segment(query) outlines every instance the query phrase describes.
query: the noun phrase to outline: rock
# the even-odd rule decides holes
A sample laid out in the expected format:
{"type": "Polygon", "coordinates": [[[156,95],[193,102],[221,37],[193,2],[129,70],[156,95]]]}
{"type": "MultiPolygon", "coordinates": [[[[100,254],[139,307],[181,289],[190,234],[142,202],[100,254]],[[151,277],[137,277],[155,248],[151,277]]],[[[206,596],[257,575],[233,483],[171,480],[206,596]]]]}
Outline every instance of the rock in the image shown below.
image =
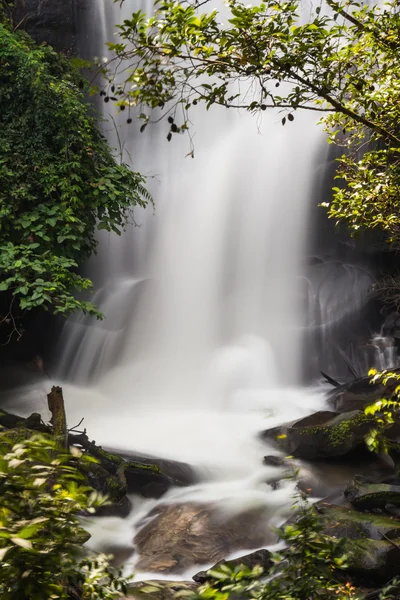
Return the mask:
{"type": "Polygon", "coordinates": [[[188,503],[158,506],[154,514],[154,518],[138,532],[134,540],[140,557],[136,566],[137,570],[159,572],[180,572],[192,566],[219,561],[240,548],[252,548],[272,542],[275,538],[268,526],[266,507],[257,507],[235,515],[224,515],[214,506],[188,503]]]}
{"type": "Polygon", "coordinates": [[[350,508],[340,506],[336,506],[325,501],[317,502],[317,508],[325,534],[334,537],[355,540],[363,539],[367,538],[379,541],[383,540],[385,536],[391,539],[400,539],[400,521],[389,516],[376,514],[362,513],[350,508]]]}
{"type": "Polygon", "coordinates": [[[41,415],[37,413],[32,413],[29,417],[25,418],[20,416],[9,413],[1,409],[0,412],[0,425],[4,427],[9,429],[22,427],[33,430],[38,431],[45,432],[49,432],[49,428],[42,423],[41,415]]]}
{"type": "Polygon", "coordinates": [[[397,312],[391,312],[386,318],[382,327],[382,336],[388,336],[392,337],[396,340],[400,338],[400,314],[397,312]]]}
{"type": "Polygon", "coordinates": [[[297,458],[315,460],[344,455],[357,448],[364,445],[364,439],[373,424],[373,418],[360,411],[354,411],[343,414],[327,411],[320,411],[305,418],[262,432],[261,437],[265,440],[274,442],[285,452],[297,458]]]}
{"type": "Polygon", "coordinates": [[[344,552],[347,557],[347,566],[346,571],[355,576],[360,577],[365,585],[368,582],[377,582],[384,583],[396,576],[400,575],[400,548],[387,541],[379,541],[366,538],[357,540],[346,540],[344,546],[344,552]]]}
{"type": "Polygon", "coordinates": [[[263,460],[263,464],[267,465],[268,466],[289,468],[290,464],[288,460],[282,456],[268,455],[269,456],[264,456],[263,460]]]}
{"type": "Polygon", "coordinates": [[[131,452],[124,451],[124,452],[114,449],[110,449],[109,452],[123,459],[128,462],[143,465],[154,465],[158,467],[160,472],[167,476],[173,485],[182,486],[193,485],[199,481],[199,477],[189,464],[177,461],[131,452]]]}
{"type": "Polygon", "coordinates": [[[193,576],[193,580],[198,583],[204,583],[212,577],[208,574],[210,569],[216,569],[222,565],[226,565],[232,569],[239,566],[244,565],[250,569],[252,569],[257,566],[263,567],[263,573],[267,573],[273,565],[271,554],[267,549],[262,549],[257,551],[232,560],[222,560],[217,563],[207,571],[201,571],[193,576]]]}
{"type": "Polygon", "coordinates": [[[192,581],[173,581],[151,580],[149,581],[143,581],[136,583],[130,585],[128,589],[128,595],[120,600],[127,600],[132,598],[136,598],[136,600],[175,600],[181,594],[195,591],[197,584],[192,581]]]}
{"type": "Polygon", "coordinates": [[[131,501],[126,497],[127,489],[126,484],[119,478],[111,474],[100,464],[79,459],[78,466],[79,471],[84,475],[87,485],[99,492],[109,497],[110,504],[99,508],[96,513],[97,516],[118,516],[125,517],[129,514],[131,507],[131,501]]]}
{"type": "Polygon", "coordinates": [[[348,485],[344,493],[349,502],[359,510],[368,510],[378,508],[384,508],[386,504],[391,504],[396,506],[400,506],[400,486],[393,485],[382,483],[372,483],[361,477],[355,477],[348,485]]]}
{"type": "MultiPolygon", "coordinates": [[[[371,378],[366,376],[349,383],[340,386],[329,392],[327,396],[328,402],[336,412],[347,412],[355,410],[364,410],[365,407],[373,403],[383,397],[388,397],[393,391],[398,384],[398,381],[394,379],[390,380],[386,386],[380,383],[371,384],[371,378]]],[[[400,372],[398,369],[393,369],[394,372],[400,372]]]]}
{"type": "Polygon", "coordinates": [[[69,435],[69,443],[81,444],[85,449],[87,454],[99,461],[102,467],[112,475],[123,481],[126,487],[127,493],[135,493],[147,498],[159,498],[170,488],[173,483],[169,477],[162,472],[159,466],[148,461],[135,462],[131,460],[127,461],[122,457],[105,450],[88,439],[86,435],[69,435]]]}
{"type": "Polygon", "coordinates": [[[159,498],[167,492],[171,486],[172,482],[165,474],[161,473],[160,469],[157,465],[129,462],[127,462],[124,467],[124,471],[123,471],[127,487],[129,493],[135,493],[147,498],[159,498]]]}
{"type": "Polygon", "coordinates": [[[126,518],[130,513],[132,509],[132,503],[128,496],[123,496],[121,500],[113,502],[109,504],[97,508],[95,516],[104,517],[114,517],[126,518]]]}
{"type": "Polygon", "coordinates": [[[89,5],[88,0],[81,0],[77,3],[73,0],[16,0],[14,22],[20,22],[23,27],[36,41],[40,43],[45,41],[56,49],[64,52],[68,54],[73,53],[76,49],[78,30],[79,25],[89,5]]]}

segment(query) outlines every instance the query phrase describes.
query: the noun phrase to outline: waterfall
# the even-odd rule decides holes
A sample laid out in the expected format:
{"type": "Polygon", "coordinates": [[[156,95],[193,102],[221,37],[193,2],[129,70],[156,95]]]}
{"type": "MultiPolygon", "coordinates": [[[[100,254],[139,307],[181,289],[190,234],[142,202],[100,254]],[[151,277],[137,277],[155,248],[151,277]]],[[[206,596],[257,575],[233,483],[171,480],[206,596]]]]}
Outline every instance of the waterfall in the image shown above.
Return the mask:
{"type": "MultiPolygon", "coordinates": [[[[168,145],[165,127],[157,125],[147,134],[138,134],[139,125],[128,126],[120,116],[116,120],[127,154],[134,157],[134,168],[155,176],[149,182],[155,201],[155,216],[150,207],[134,215],[139,227],[132,227],[121,237],[102,235],[99,256],[89,264],[89,274],[94,275],[98,288],[94,299],[106,315],[103,324],[84,318],[69,321],[64,332],[59,371],[73,381],[89,383],[93,380],[125,397],[134,389],[136,401],[178,402],[186,406],[200,402],[227,402],[236,391],[291,385],[299,382],[302,320],[299,297],[301,261],[307,250],[308,214],[318,169],[323,168],[324,156],[323,136],[312,114],[298,114],[293,124],[282,128],[280,115],[272,112],[259,120],[249,115],[215,107],[209,112],[199,110],[194,114],[195,160],[187,157],[188,138],[176,135],[168,145]]],[[[117,3],[108,17],[110,39],[114,23],[123,20],[136,6],[126,0],[121,11],[117,3]]],[[[99,2],[102,24],[107,13],[105,2],[99,2]]],[[[109,121],[107,128],[113,143],[116,139],[109,121]]]]}
{"type": "MultiPolygon", "coordinates": [[[[330,312],[322,295],[304,290],[304,265],[311,239],[311,206],[324,199],[319,196],[326,163],[326,143],[313,111],[296,112],[294,122],[282,127],[280,114],[267,111],[260,116],[214,106],[208,113],[198,106],[192,115],[196,158],[188,158],[188,138],[178,135],[168,142],[166,126],[160,123],[139,134],[139,123],[126,124],[124,113],[108,115],[109,103],[104,105],[105,135],[133,161],[133,168],[148,176],[148,185],[156,205],[134,211],[134,221],[121,236],[100,232],[98,253],[84,268],[97,288],[93,299],[105,316],[104,322],[77,315],[65,322],[52,375],[63,387],[69,424],[77,424],[83,416],[88,433],[102,445],[190,463],[200,474],[201,483],[170,494],[169,500],[222,503],[223,508],[268,506],[275,524],[283,508],[290,505],[294,485],[274,491],[268,484],[262,455],[274,452],[256,435],[262,430],[305,415],[324,406],[320,391],[302,388],[303,344],[307,323],[307,303],[330,312]]],[[[130,0],[121,4],[97,0],[95,22],[99,24],[98,56],[103,57],[106,39],[113,39],[115,25],[139,7],[130,0]]],[[[27,408],[45,413],[46,380],[27,408]]],[[[140,519],[136,510],[129,525],[122,521],[121,535],[132,543],[132,528],[140,519]]],[[[113,522],[113,536],[119,527],[113,522]]],[[[326,320],[323,314],[316,327],[326,320]]]]}

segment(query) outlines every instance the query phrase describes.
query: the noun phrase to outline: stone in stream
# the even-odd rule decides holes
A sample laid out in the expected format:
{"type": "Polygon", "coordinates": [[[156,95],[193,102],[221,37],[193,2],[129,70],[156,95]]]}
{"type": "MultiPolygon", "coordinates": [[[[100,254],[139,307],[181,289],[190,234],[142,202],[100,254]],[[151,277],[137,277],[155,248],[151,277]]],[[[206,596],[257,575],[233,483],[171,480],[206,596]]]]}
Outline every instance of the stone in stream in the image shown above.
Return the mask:
{"type": "Polygon", "coordinates": [[[192,566],[212,563],[223,559],[239,549],[259,547],[272,542],[275,538],[268,524],[268,510],[264,507],[251,508],[238,514],[225,514],[214,506],[195,503],[161,505],[153,511],[154,518],[139,531],[134,540],[139,556],[136,569],[141,571],[164,572],[180,572],[192,566]]]}
{"type": "Polygon", "coordinates": [[[355,477],[348,485],[344,493],[348,501],[359,510],[367,510],[379,508],[383,508],[388,504],[400,506],[400,485],[392,485],[385,483],[373,483],[368,481],[362,477],[355,477]]]}
{"type": "Polygon", "coordinates": [[[271,558],[271,552],[265,549],[259,550],[235,559],[221,560],[211,567],[206,571],[201,571],[193,576],[193,580],[198,583],[204,583],[212,578],[212,576],[208,574],[210,570],[218,569],[219,566],[225,565],[232,569],[243,565],[251,569],[257,566],[262,567],[263,573],[267,573],[274,564],[271,558]]]}
{"type": "Polygon", "coordinates": [[[320,411],[306,417],[263,432],[261,434],[262,439],[274,443],[285,452],[297,458],[316,460],[344,455],[364,445],[364,438],[373,425],[373,418],[360,411],[354,411],[342,414],[329,411],[320,411]]]}
{"type": "Polygon", "coordinates": [[[380,541],[385,539],[385,537],[394,540],[400,539],[400,521],[390,516],[378,514],[362,513],[352,508],[334,505],[324,500],[317,503],[316,507],[322,524],[324,534],[338,538],[344,538],[354,540],[364,539],[367,538],[373,540],[380,541]]]}

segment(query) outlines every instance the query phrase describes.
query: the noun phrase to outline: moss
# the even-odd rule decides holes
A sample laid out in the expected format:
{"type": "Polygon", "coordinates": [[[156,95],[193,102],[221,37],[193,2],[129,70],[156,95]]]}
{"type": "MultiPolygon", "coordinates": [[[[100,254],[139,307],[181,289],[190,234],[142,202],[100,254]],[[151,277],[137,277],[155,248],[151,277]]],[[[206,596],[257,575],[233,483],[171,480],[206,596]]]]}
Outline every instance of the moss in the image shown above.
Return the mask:
{"type": "Polygon", "coordinates": [[[161,468],[157,465],[153,464],[139,463],[131,461],[130,461],[126,463],[126,468],[132,467],[135,468],[153,472],[154,473],[161,474],[162,472],[161,468]]]}
{"type": "Polygon", "coordinates": [[[341,444],[346,437],[353,434],[353,427],[365,424],[372,423],[371,417],[367,416],[363,413],[362,413],[348,420],[344,420],[337,425],[334,425],[329,428],[328,435],[329,440],[333,447],[341,444]]]}
{"type": "Polygon", "coordinates": [[[83,460],[78,461],[78,468],[79,470],[85,478],[88,484],[96,490],[109,496],[112,501],[119,501],[126,495],[127,489],[125,484],[117,477],[111,474],[100,464],[86,462],[83,460]]]}
{"type": "Polygon", "coordinates": [[[341,445],[346,438],[354,433],[354,428],[364,424],[373,423],[372,418],[361,412],[360,413],[346,420],[343,420],[337,424],[332,423],[333,419],[325,425],[318,425],[309,427],[305,426],[304,429],[299,431],[299,435],[313,435],[322,434],[326,436],[331,446],[334,447],[341,445]]]}

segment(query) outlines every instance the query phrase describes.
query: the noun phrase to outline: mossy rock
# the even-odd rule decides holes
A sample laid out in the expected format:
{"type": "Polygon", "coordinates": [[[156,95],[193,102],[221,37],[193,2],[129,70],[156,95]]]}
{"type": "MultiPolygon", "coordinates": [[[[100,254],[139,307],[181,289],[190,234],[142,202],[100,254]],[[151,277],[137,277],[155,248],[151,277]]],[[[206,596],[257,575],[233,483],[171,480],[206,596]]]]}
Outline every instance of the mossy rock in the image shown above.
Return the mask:
{"type": "Polygon", "coordinates": [[[298,458],[315,460],[345,455],[361,446],[365,446],[364,440],[374,423],[372,416],[366,415],[360,411],[354,411],[342,414],[329,411],[320,411],[309,416],[283,425],[279,427],[264,431],[261,435],[263,439],[274,443],[286,453],[298,458]]]}
{"type": "Polygon", "coordinates": [[[367,538],[363,539],[355,540],[346,539],[343,550],[347,558],[346,562],[347,566],[346,570],[353,575],[360,578],[365,583],[383,583],[392,578],[400,575],[400,549],[388,541],[380,541],[367,538]]]}
{"type": "Polygon", "coordinates": [[[23,427],[33,430],[45,432],[49,429],[42,422],[41,415],[38,413],[32,413],[28,418],[21,417],[7,412],[3,410],[0,410],[0,425],[6,428],[11,429],[23,427]]]}
{"type": "Polygon", "coordinates": [[[79,471],[84,475],[87,484],[103,494],[107,494],[112,502],[120,502],[127,493],[127,487],[119,478],[111,474],[100,464],[83,460],[79,460],[78,467],[79,471]]]}
{"type": "Polygon", "coordinates": [[[390,516],[374,514],[363,513],[344,507],[337,506],[321,501],[317,505],[324,531],[326,535],[354,540],[363,539],[371,539],[381,541],[385,535],[388,539],[400,539],[400,521],[390,516]]]}
{"type": "Polygon", "coordinates": [[[116,475],[125,463],[124,459],[105,450],[101,447],[93,444],[93,445],[87,453],[90,457],[91,456],[100,462],[103,468],[107,470],[110,474],[116,475]]]}
{"type": "Polygon", "coordinates": [[[127,487],[129,493],[135,493],[147,498],[158,498],[165,494],[170,488],[172,483],[170,479],[160,471],[159,467],[155,465],[145,465],[132,462],[127,462],[124,466],[123,472],[127,487]]]}
{"type": "Polygon", "coordinates": [[[386,507],[386,504],[391,504],[396,506],[400,506],[400,486],[393,485],[382,483],[371,483],[365,480],[365,478],[358,476],[353,479],[348,485],[344,493],[348,501],[359,510],[367,510],[386,507]]]}
{"type": "Polygon", "coordinates": [[[92,456],[99,461],[100,465],[111,474],[117,477],[125,483],[128,493],[135,493],[147,497],[160,498],[171,486],[171,481],[169,477],[163,474],[159,466],[147,461],[140,462],[140,461],[127,460],[122,457],[102,449],[101,447],[94,446],[89,450],[88,455],[92,456]]]}

